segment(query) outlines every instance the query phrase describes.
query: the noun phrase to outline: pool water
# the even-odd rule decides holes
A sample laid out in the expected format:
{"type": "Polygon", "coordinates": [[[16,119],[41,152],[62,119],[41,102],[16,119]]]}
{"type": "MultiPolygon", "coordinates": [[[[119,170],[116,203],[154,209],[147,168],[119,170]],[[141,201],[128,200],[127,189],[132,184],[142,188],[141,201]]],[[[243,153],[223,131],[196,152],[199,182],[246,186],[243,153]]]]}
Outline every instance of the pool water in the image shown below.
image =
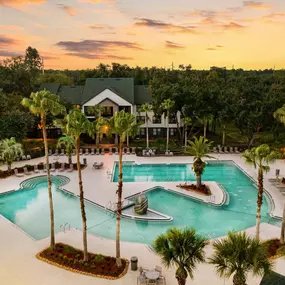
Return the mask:
{"type": "MultiPolygon", "coordinates": [[[[255,225],[257,190],[253,181],[242,172],[234,163],[208,164],[203,176],[203,180],[216,181],[222,185],[230,195],[230,201],[229,205],[221,207],[210,206],[158,187],[147,193],[150,208],[173,217],[173,222],[146,222],[123,218],[121,222],[121,240],[151,244],[158,235],[164,232],[170,227],[193,227],[200,233],[210,237],[216,237],[224,235],[230,230],[241,230],[255,225]]],[[[49,236],[49,208],[47,188],[47,182],[42,178],[32,178],[33,183],[27,184],[23,190],[0,195],[0,214],[15,224],[35,239],[41,239],[49,236]]],[[[79,199],[58,189],[63,184],[61,176],[52,176],[55,219],[55,231],[60,232],[60,225],[69,222],[72,228],[81,228],[81,219],[79,199]]],[[[195,179],[190,165],[179,165],[177,169],[174,165],[146,166],[153,171],[142,174],[141,170],[144,166],[137,166],[125,165],[124,170],[124,181],[135,181],[139,177],[140,181],[149,181],[144,179],[161,179],[158,173],[167,181],[166,171],[170,171],[173,179],[190,181],[195,179]]],[[[114,215],[93,204],[86,202],[87,225],[89,233],[95,234],[106,238],[115,239],[115,225],[116,221],[114,215]]],[[[264,199],[262,210],[262,222],[269,221],[268,202],[264,199]]]]}

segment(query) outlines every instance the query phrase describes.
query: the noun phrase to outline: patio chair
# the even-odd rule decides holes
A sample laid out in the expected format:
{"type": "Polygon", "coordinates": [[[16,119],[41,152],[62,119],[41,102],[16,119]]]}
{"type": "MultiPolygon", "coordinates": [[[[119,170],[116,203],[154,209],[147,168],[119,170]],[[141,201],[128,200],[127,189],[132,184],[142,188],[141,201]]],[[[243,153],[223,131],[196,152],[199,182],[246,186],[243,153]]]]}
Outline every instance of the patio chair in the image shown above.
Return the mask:
{"type": "Polygon", "coordinates": [[[237,146],[236,148],[235,146],[234,151],[236,153],[240,153],[240,152],[237,146]]]}
{"type": "Polygon", "coordinates": [[[162,267],[158,266],[155,266],[155,271],[159,272],[160,275],[162,275],[162,267]]]}
{"type": "Polygon", "coordinates": [[[104,155],[105,154],[105,150],[106,149],[102,148],[101,153],[101,155],[104,155]]]}
{"type": "Polygon", "coordinates": [[[26,160],[26,158],[27,160],[26,155],[23,155],[21,159],[24,160],[26,160]]]}
{"type": "Polygon", "coordinates": [[[145,276],[143,275],[139,275],[137,278],[137,285],[147,285],[147,280],[145,276]]]}
{"type": "Polygon", "coordinates": [[[217,153],[218,152],[217,147],[213,147],[212,151],[213,153],[217,153]]]}
{"type": "Polygon", "coordinates": [[[61,151],[60,156],[64,156],[65,154],[64,149],[61,149],[61,151]]]}
{"type": "Polygon", "coordinates": [[[52,149],[49,149],[49,156],[53,155],[52,154],[52,149]]]}
{"type": "Polygon", "coordinates": [[[72,156],[75,156],[76,154],[76,150],[74,149],[73,148],[72,156]]]}
{"type": "Polygon", "coordinates": [[[109,155],[113,155],[113,151],[112,148],[109,148],[109,155]]]}
{"type": "Polygon", "coordinates": [[[47,172],[47,165],[45,163],[43,166],[43,172],[47,172]]]}
{"type": "Polygon", "coordinates": [[[84,152],[85,155],[89,155],[89,149],[87,147],[85,150],[85,154],[84,152]]]}
{"type": "Polygon", "coordinates": [[[55,164],[53,162],[51,165],[51,169],[50,170],[51,172],[55,172],[56,171],[55,164]]]}
{"type": "Polygon", "coordinates": [[[115,148],[115,155],[116,155],[120,154],[118,152],[118,148],[115,148]]]}
{"type": "Polygon", "coordinates": [[[24,173],[27,175],[31,175],[31,172],[28,171],[27,167],[24,167],[24,173]]]}
{"type": "Polygon", "coordinates": [[[126,154],[129,155],[130,155],[130,148],[127,148],[126,154]]]}
{"type": "Polygon", "coordinates": [[[91,155],[95,155],[95,151],[92,147],[91,151],[91,155]]]}
{"type": "Polygon", "coordinates": [[[54,156],[58,156],[59,155],[58,150],[59,149],[55,149],[55,151],[54,156]]]}
{"type": "Polygon", "coordinates": [[[22,177],[25,175],[23,173],[19,173],[17,167],[16,169],[15,167],[14,172],[17,177],[22,177]]]}
{"type": "Polygon", "coordinates": [[[73,169],[73,164],[70,164],[69,169],[68,168],[67,172],[71,172],[75,169],[73,169]]]}
{"type": "Polygon", "coordinates": [[[27,160],[31,160],[31,155],[27,155],[27,160]]]}
{"type": "Polygon", "coordinates": [[[100,149],[98,147],[96,150],[96,155],[99,155],[100,153],[100,149]]]}
{"type": "Polygon", "coordinates": [[[39,173],[40,172],[38,168],[38,165],[34,165],[34,173],[39,173]]]}
{"type": "Polygon", "coordinates": [[[82,155],[83,155],[83,151],[84,150],[80,149],[79,154],[82,155]]]}
{"type": "Polygon", "coordinates": [[[234,153],[234,151],[233,147],[230,147],[229,150],[230,153],[234,153]]]}
{"type": "Polygon", "coordinates": [[[229,153],[228,148],[229,147],[224,147],[224,153],[229,153]]]}
{"type": "Polygon", "coordinates": [[[224,153],[222,149],[222,147],[218,147],[218,152],[220,153],[224,153]]]}
{"type": "Polygon", "coordinates": [[[133,147],[132,150],[131,154],[132,152],[132,154],[136,154],[135,149],[136,151],[136,147],[133,147]]]}
{"type": "Polygon", "coordinates": [[[61,168],[60,166],[59,172],[61,172],[65,171],[65,163],[61,163],[61,168]]]}
{"type": "Polygon", "coordinates": [[[170,152],[169,150],[169,156],[173,156],[173,152],[170,152]]]}

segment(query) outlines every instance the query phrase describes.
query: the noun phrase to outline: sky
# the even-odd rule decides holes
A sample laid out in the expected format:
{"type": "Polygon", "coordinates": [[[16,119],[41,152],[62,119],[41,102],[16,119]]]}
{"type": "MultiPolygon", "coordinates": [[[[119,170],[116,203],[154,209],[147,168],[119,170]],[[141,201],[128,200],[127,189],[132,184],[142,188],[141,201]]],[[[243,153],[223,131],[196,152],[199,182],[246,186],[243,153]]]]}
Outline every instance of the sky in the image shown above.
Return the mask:
{"type": "Polygon", "coordinates": [[[24,54],[26,48],[30,46],[37,48],[44,60],[45,69],[77,69],[94,68],[100,63],[108,64],[115,62],[132,66],[149,66],[170,67],[173,62],[174,67],[191,64],[194,69],[207,69],[213,66],[232,68],[257,69],[274,68],[278,69],[285,68],[285,0],[147,0],[0,0],[0,60],[5,58],[24,54]]]}

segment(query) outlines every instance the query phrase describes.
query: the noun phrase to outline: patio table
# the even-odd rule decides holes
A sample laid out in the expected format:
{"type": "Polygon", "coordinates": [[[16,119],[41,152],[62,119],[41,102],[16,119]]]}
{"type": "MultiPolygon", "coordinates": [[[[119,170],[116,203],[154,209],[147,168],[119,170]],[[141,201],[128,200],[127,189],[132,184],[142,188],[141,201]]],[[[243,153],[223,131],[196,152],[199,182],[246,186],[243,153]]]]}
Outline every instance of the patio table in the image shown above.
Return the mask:
{"type": "Polygon", "coordinates": [[[150,270],[152,271],[146,271],[145,274],[146,278],[147,278],[151,280],[157,280],[159,277],[159,272],[154,270],[150,270]]]}

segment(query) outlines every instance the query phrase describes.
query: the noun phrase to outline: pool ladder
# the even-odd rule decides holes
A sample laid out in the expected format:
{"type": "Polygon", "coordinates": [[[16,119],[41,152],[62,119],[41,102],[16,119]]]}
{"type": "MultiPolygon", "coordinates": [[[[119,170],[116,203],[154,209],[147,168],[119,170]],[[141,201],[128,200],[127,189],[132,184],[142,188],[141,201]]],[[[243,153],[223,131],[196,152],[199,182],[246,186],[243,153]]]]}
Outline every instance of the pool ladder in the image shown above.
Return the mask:
{"type": "Polygon", "coordinates": [[[67,223],[60,225],[60,229],[65,233],[66,230],[68,229],[70,232],[71,227],[70,223],[67,222],[67,223]]]}

